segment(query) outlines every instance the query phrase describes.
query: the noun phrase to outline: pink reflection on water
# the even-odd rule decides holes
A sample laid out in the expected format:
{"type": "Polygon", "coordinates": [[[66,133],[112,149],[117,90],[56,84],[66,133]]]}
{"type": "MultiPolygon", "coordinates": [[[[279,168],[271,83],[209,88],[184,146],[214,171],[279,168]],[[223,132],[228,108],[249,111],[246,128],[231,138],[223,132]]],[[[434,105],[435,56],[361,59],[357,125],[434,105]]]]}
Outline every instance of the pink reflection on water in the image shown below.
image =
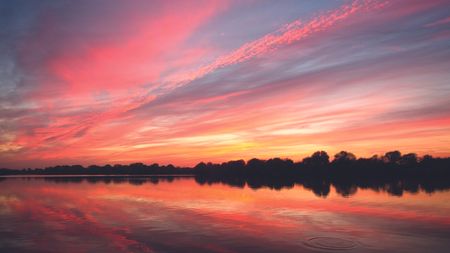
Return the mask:
{"type": "Polygon", "coordinates": [[[266,189],[235,188],[220,184],[200,186],[189,178],[155,184],[148,183],[137,185],[126,183],[57,183],[40,179],[17,179],[1,180],[0,207],[1,235],[0,248],[7,251],[24,252],[43,250],[53,252],[177,252],[261,252],[305,252],[327,250],[346,250],[370,252],[421,252],[428,247],[436,252],[444,252],[450,246],[446,239],[450,234],[450,192],[408,194],[398,197],[361,189],[349,198],[344,198],[334,191],[326,198],[318,198],[311,192],[299,186],[286,190],[277,191],[266,189]]]}

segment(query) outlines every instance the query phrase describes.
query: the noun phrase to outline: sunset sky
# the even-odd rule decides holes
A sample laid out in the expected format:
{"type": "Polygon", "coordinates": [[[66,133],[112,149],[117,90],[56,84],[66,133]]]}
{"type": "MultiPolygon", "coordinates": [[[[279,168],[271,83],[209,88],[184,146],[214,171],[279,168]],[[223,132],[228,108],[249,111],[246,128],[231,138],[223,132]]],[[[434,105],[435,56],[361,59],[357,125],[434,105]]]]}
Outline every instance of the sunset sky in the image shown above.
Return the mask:
{"type": "Polygon", "coordinates": [[[369,156],[393,150],[438,156],[450,156],[450,0],[333,1],[329,0],[299,1],[246,0],[242,1],[121,1],[117,0],[45,1],[0,0],[0,167],[16,168],[39,167],[61,164],[108,164],[142,162],[190,166],[202,161],[220,162],[235,159],[286,157],[299,160],[317,150],[326,150],[331,154],[347,149],[359,156],[369,156]]]}

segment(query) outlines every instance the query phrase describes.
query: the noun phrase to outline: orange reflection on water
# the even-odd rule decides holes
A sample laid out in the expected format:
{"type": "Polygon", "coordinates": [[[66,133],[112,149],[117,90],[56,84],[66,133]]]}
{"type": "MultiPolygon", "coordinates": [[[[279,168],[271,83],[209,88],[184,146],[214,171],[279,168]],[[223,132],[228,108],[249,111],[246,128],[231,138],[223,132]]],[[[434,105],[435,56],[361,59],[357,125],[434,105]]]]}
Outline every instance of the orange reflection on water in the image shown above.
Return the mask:
{"type": "Polygon", "coordinates": [[[187,248],[195,252],[308,252],[315,249],[306,243],[311,238],[340,238],[356,244],[350,244],[366,252],[374,252],[398,249],[414,252],[429,246],[438,252],[450,246],[446,239],[450,233],[450,196],[449,192],[406,194],[400,197],[359,189],[355,195],[345,198],[333,191],[325,198],[320,198],[300,186],[279,191],[267,189],[235,188],[221,184],[209,185],[199,185],[192,178],[177,179],[173,182],[161,181],[155,184],[106,183],[102,182],[58,183],[41,179],[18,179],[1,180],[0,209],[0,222],[9,232],[0,240],[2,249],[17,252],[26,251],[30,249],[51,249],[68,252],[106,251],[111,252],[176,252],[187,248]],[[380,246],[379,240],[385,242],[380,246]]]}

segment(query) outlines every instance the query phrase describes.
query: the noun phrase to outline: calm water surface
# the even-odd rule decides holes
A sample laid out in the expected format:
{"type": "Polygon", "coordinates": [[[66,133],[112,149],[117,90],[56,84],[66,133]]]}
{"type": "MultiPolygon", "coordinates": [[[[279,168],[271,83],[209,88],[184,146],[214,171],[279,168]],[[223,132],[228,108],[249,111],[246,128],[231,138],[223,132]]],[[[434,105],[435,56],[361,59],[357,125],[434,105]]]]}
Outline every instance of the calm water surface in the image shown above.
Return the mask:
{"type": "Polygon", "coordinates": [[[450,252],[450,192],[404,194],[400,197],[381,192],[360,189],[351,197],[343,197],[332,190],[326,198],[317,196],[300,186],[282,190],[238,188],[220,184],[208,185],[198,185],[193,178],[176,178],[171,181],[155,178],[144,183],[138,179],[129,180],[125,179],[103,180],[76,179],[71,181],[40,178],[2,178],[0,182],[0,252],[246,252],[450,252]]]}

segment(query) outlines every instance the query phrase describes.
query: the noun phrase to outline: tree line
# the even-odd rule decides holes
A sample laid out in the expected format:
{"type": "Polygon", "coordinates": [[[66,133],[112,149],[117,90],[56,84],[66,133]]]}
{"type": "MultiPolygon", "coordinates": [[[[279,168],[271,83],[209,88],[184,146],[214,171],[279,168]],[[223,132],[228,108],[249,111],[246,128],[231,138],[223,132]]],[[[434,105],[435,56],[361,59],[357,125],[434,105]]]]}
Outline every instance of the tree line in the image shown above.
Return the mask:
{"type": "MultiPolygon", "coordinates": [[[[79,165],[66,165],[49,167],[41,169],[24,169],[20,170],[0,169],[0,175],[166,175],[170,176],[179,175],[189,175],[195,177],[196,182],[200,184],[208,184],[221,183],[237,187],[247,186],[256,189],[263,187],[274,189],[290,188],[297,184],[312,190],[317,196],[328,196],[331,184],[336,188],[337,192],[345,196],[353,194],[359,188],[368,188],[379,191],[386,191],[394,195],[401,195],[404,191],[415,192],[422,190],[428,192],[450,189],[450,158],[435,158],[429,155],[418,157],[415,153],[402,154],[398,151],[388,152],[381,156],[373,156],[369,158],[358,158],[351,152],[342,151],[334,155],[332,160],[326,151],[318,151],[298,162],[288,159],[274,158],[265,160],[253,158],[247,161],[237,160],[220,163],[206,163],[202,162],[193,167],[176,167],[172,165],[167,165],[135,163],[127,165],[109,165],[101,166],[93,165],[86,167],[79,165]]],[[[88,180],[111,180],[106,177],[88,180]]],[[[136,183],[143,179],[131,179],[136,183]]],[[[79,177],[74,180],[85,180],[79,177]]],[[[55,180],[68,180],[66,179],[51,179],[55,180]]]]}
{"type": "Polygon", "coordinates": [[[0,169],[0,175],[123,175],[171,175],[175,174],[198,175],[217,175],[282,177],[286,175],[319,176],[324,176],[328,175],[337,176],[341,175],[347,177],[368,174],[380,176],[399,174],[408,174],[412,175],[423,172],[427,174],[447,174],[450,169],[450,158],[435,158],[429,155],[419,157],[414,153],[403,154],[399,151],[388,152],[381,156],[375,155],[369,158],[357,158],[352,152],[342,151],[334,155],[333,159],[324,151],[318,151],[300,161],[296,162],[290,159],[273,158],[265,160],[254,158],[247,161],[237,160],[220,163],[207,163],[201,162],[193,167],[177,167],[171,164],[167,165],[136,163],[125,165],[120,164],[99,166],[93,165],[86,167],[79,165],[61,165],[43,168],[15,170],[6,168],[0,169]]]}

